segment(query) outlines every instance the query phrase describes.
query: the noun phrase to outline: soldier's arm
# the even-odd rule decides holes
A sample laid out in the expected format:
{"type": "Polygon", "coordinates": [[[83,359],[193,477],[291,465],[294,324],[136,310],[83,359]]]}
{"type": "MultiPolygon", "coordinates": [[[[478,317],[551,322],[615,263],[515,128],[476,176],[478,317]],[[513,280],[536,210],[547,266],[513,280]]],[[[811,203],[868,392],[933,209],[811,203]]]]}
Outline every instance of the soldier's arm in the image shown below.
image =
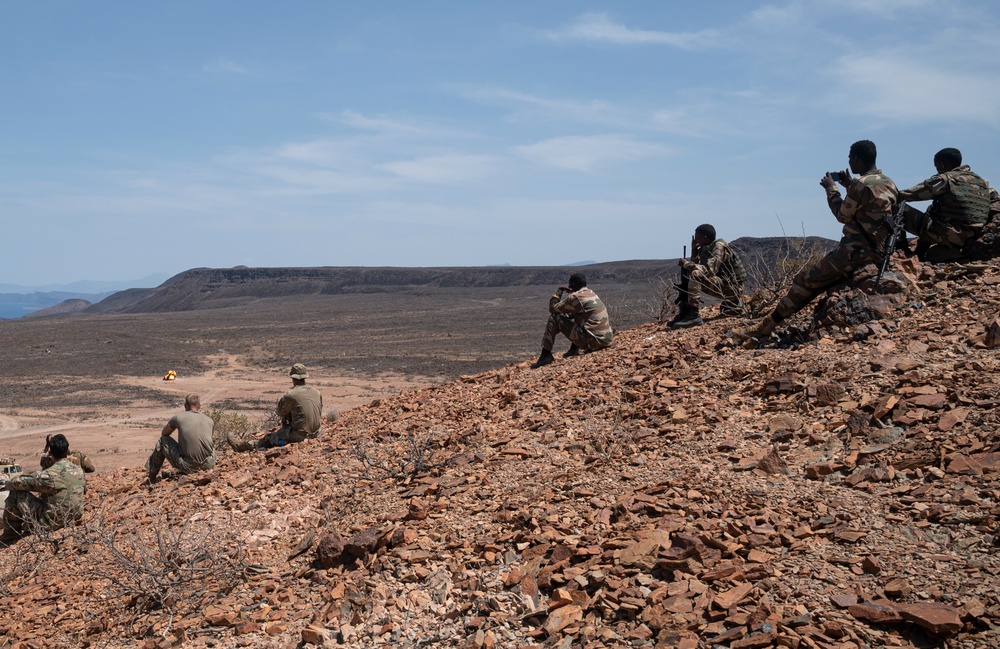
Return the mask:
{"type": "Polygon", "coordinates": [[[19,476],[11,479],[8,484],[8,489],[12,491],[31,491],[46,495],[56,494],[57,490],[55,480],[51,473],[47,469],[36,473],[19,476]]]}
{"type": "Polygon", "coordinates": [[[170,436],[178,428],[178,424],[176,416],[171,418],[161,432],[161,436],[170,436]]]}
{"type": "Polygon", "coordinates": [[[297,404],[294,399],[293,399],[286,394],[278,402],[276,410],[276,414],[280,417],[285,417],[291,414],[291,413],[297,404]]]}
{"type": "Polygon", "coordinates": [[[994,188],[990,186],[989,200],[990,204],[989,211],[990,218],[997,218],[1000,213],[1000,193],[994,188]]]}
{"type": "Polygon", "coordinates": [[[81,452],[79,454],[81,462],[81,467],[85,473],[92,473],[96,471],[96,468],[92,461],[86,455],[81,452]]]}
{"type": "Polygon", "coordinates": [[[856,180],[847,191],[846,196],[843,200],[835,187],[827,190],[828,203],[838,222],[846,224],[853,220],[860,209],[873,198],[869,187],[856,180]]]}
{"type": "Polygon", "coordinates": [[[936,197],[947,193],[949,189],[949,184],[946,178],[942,175],[938,174],[908,189],[899,191],[899,199],[907,201],[919,201],[930,200],[936,197]]]}
{"type": "Polygon", "coordinates": [[[557,299],[560,297],[554,294],[550,300],[550,313],[559,314],[572,314],[581,312],[584,308],[576,295],[572,293],[568,293],[565,298],[557,299]]]}
{"type": "Polygon", "coordinates": [[[726,248],[722,243],[718,241],[712,245],[708,259],[706,261],[706,268],[711,275],[719,276],[719,272],[726,260],[727,254],[726,248]]]}

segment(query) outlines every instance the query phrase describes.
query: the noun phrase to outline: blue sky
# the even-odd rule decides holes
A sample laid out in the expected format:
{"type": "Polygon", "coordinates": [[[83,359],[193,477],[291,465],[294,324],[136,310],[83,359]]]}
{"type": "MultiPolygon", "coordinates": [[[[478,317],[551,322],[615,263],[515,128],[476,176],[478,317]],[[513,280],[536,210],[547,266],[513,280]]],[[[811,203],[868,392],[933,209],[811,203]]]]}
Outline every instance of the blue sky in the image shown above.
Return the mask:
{"type": "Polygon", "coordinates": [[[1000,184],[1000,5],[993,0],[618,2],[295,2],[219,1],[123,2],[0,2],[0,283],[37,285],[86,279],[112,280],[207,266],[564,264],[579,261],[677,257],[698,223],[713,222],[722,238],[805,234],[839,238],[840,227],[828,211],[818,180],[826,170],[844,168],[851,142],[871,138],[879,148],[879,165],[903,188],[930,176],[933,152],[948,145],[960,148],[974,171],[1000,184]]]}

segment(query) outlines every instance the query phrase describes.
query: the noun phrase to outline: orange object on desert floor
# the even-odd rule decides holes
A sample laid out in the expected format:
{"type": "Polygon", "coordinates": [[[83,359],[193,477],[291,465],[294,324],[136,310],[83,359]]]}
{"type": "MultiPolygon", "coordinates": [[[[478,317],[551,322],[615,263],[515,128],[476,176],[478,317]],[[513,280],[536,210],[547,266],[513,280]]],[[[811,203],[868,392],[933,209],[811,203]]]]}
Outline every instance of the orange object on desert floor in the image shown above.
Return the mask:
{"type": "Polygon", "coordinates": [[[172,381],[176,379],[176,372],[173,370],[168,370],[168,372],[164,375],[163,380],[166,381],[172,381]]]}

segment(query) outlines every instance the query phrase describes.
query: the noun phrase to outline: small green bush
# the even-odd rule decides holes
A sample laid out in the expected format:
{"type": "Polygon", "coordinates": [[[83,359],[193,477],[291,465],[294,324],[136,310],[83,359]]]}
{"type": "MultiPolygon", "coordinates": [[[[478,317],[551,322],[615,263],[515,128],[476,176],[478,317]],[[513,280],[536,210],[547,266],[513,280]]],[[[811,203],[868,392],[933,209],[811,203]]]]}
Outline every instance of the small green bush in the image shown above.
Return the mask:
{"type": "Polygon", "coordinates": [[[255,432],[255,427],[247,415],[218,409],[211,409],[205,412],[214,421],[213,440],[214,449],[228,449],[227,436],[231,434],[235,438],[245,438],[255,432]]]}

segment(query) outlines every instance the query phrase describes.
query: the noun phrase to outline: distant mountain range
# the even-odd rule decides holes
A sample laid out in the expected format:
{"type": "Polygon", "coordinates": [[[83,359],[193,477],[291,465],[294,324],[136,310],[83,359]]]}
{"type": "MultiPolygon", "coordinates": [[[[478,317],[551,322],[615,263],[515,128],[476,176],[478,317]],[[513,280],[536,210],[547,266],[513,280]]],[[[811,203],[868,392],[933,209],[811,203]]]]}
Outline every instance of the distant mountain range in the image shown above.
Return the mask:
{"type": "Polygon", "coordinates": [[[0,294],[28,294],[57,292],[81,295],[108,294],[130,288],[144,288],[157,286],[171,277],[170,273],[155,273],[139,279],[98,281],[94,280],[81,280],[66,284],[54,284],[35,286],[30,286],[0,283],[0,294]]]}
{"type": "Polygon", "coordinates": [[[135,280],[101,281],[83,280],[67,284],[53,284],[41,286],[28,286],[13,284],[0,284],[0,319],[19,318],[45,308],[57,305],[66,300],[82,300],[92,303],[98,302],[118,291],[135,287],[156,287],[171,276],[166,273],[158,273],[135,280]]]}

